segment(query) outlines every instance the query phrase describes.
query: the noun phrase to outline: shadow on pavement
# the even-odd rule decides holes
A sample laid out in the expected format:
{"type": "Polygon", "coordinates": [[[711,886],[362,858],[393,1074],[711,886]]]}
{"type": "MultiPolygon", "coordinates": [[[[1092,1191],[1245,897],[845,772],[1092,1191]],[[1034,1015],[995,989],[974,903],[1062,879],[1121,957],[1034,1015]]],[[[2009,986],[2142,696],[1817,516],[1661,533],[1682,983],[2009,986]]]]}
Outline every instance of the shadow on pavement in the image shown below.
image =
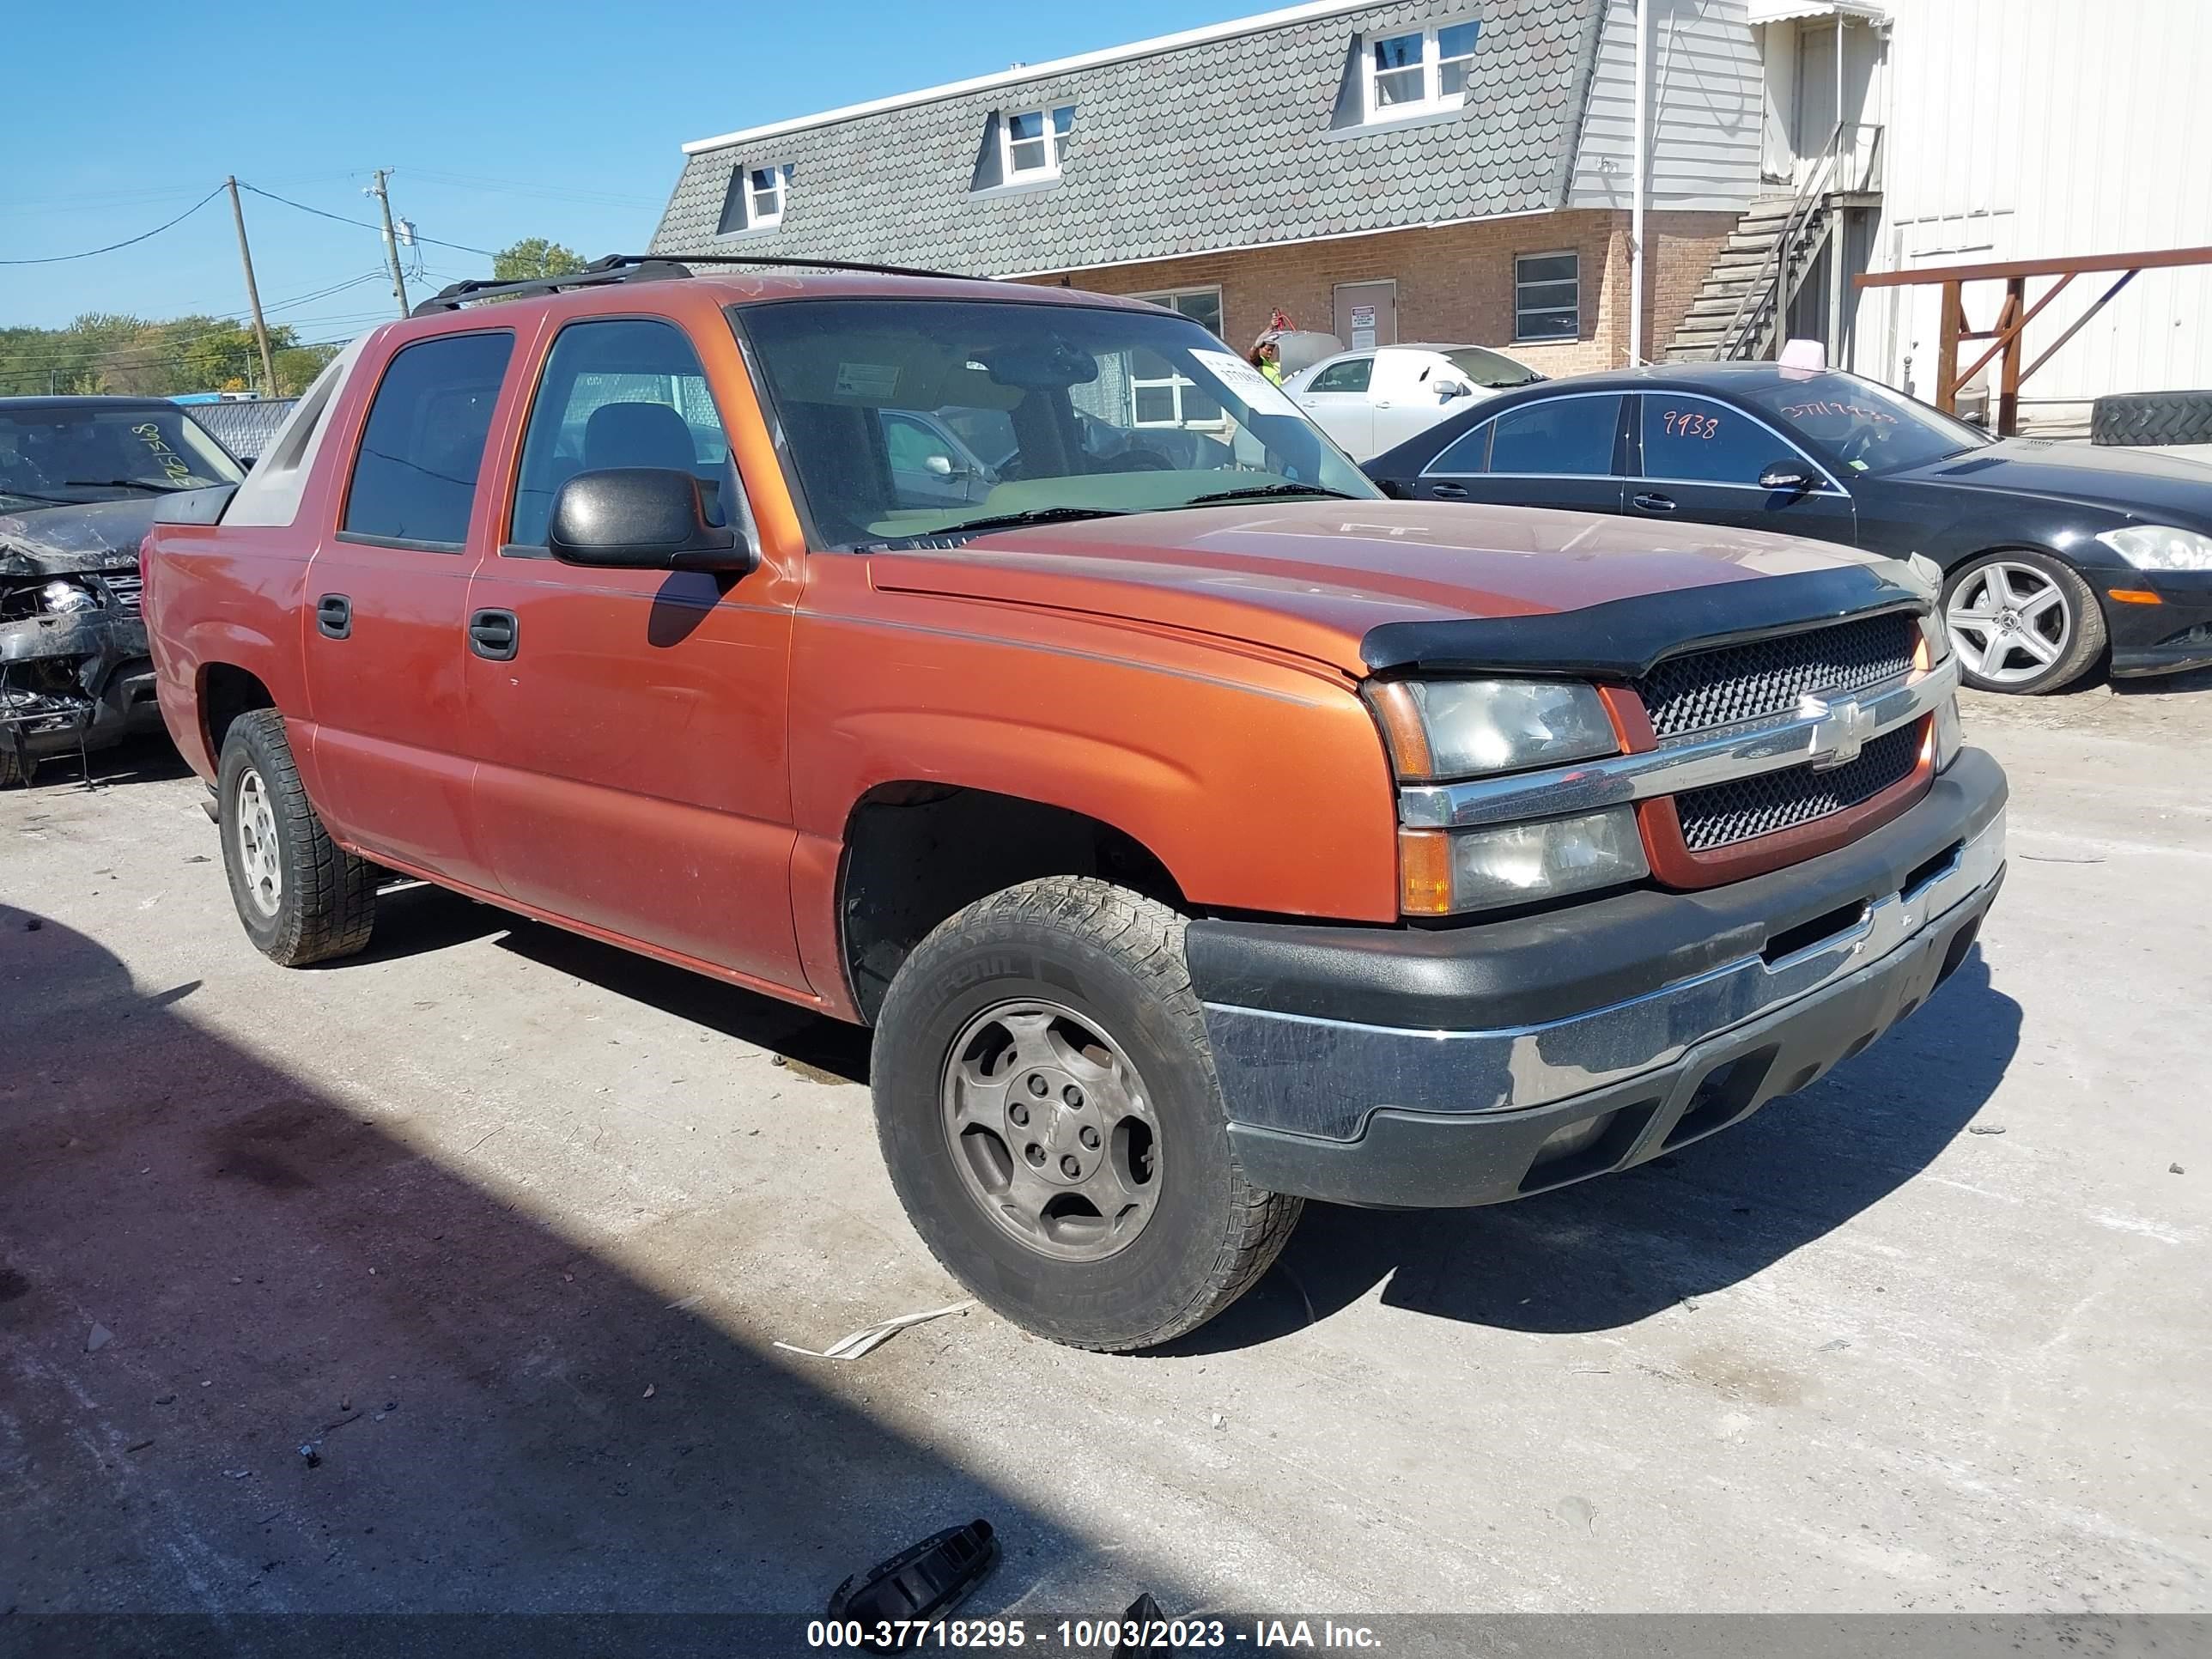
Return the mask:
{"type": "MultiPolygon", "coordinates": [[[[1545,1334],[1602,1331],[1638,1322],[1685,1297],[1712,1292],[1756,1273],[1844,1224],[1923,1170],[1989,1100],[2019,1045],[2020,1006],[1992,988],[1978,951],[1923,1007],[1864,1053],[1800,1094],[1772,1102],[1745,1122],[1634,1170],[1517,1202],[1480,1209],[1382,1213],[1312,1205],[1274,1272],[1228,1313],[1179,1344],[1176,1352],[1212,1352],[1271,1340],[1343,1308],[1382,1285],[1384,1304],[1459,1321],[1545,1334]]],[[[1900,1273],[1940,1271],[1940,1263],[1901,1266],[1900,1273]]]]}
{"type": "MultiPolygon", "coordinates": [[[[0,904],[0,1616],[64,1611],[775,1611],[814,1614],[839,1581],[937,1528],[983,1516],[997,1526],[1006,1558],[968,1611],[1005,1607],[1044,1578],[1080,1589],[1098,1558],[1089,1542],[830,1391],[845,1382],[690,1313],[485,1187],[415,1151],[405,1137],[193,1023],[191,980],[143,988],[95,941],[0,904]]],[[[872,1398],[919,1392],[932,1350],[902,1339],[865,1363],[872,1398]]],[[[566,942],[532,928],[523,946],[567,966],[566,942]]],[[[744,1300],[743,1261],[733,1261],[730,1301],[744,1300]]],[[[623,957],[623,979],[654,970],[623,957]]]]}

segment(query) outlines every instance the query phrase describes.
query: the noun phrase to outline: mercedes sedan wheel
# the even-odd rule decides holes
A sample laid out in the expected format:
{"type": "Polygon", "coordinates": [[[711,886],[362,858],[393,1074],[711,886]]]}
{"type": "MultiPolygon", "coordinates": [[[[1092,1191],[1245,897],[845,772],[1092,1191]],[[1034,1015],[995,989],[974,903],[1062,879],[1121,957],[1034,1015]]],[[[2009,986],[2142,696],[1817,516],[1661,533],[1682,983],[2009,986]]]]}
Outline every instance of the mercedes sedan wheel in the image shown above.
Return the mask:
{"type": "Polygon", "coordinates": [[[1959,568],[1947,583],[1944,607],[1945,623],[1967,684],[1980,690],[2034,696],[2058,690],[2082,677],[2101,656],[2107,641],[2104,618],[2087,583],[2072,568],[2045,555],[2022,550],[1984,555],[1959,568]]]}

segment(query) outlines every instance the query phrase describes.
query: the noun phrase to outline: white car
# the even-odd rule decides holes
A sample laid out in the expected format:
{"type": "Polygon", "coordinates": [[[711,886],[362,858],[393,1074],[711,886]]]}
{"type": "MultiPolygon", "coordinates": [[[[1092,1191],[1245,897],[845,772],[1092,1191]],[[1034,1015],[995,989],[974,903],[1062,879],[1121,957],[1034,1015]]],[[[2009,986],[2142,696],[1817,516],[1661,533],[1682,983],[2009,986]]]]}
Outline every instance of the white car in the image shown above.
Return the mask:
{"type": "Polygon", "coordinates": [[[1468,345],[1403,344],[1346,352],[1333,356],[1288,378],[1284,389],[1353,459],[1364,462],[1459,410],[1467,398],[1480,399],[1547,378],[1521,362],[1486,348],[1468,345]]]}

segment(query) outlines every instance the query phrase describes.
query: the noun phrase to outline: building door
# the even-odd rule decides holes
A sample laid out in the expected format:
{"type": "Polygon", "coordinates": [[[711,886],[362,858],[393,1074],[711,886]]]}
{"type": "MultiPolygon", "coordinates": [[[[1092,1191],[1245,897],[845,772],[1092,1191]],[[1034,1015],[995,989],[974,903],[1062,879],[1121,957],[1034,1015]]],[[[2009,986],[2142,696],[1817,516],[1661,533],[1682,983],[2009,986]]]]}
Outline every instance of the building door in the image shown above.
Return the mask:
{"type": "Polygon", "coordinates": [[[1398,343],[1395,280],[1335,285],[1334,291],[1334,331],[1349,350],[1363,350],[1398,343]]]}

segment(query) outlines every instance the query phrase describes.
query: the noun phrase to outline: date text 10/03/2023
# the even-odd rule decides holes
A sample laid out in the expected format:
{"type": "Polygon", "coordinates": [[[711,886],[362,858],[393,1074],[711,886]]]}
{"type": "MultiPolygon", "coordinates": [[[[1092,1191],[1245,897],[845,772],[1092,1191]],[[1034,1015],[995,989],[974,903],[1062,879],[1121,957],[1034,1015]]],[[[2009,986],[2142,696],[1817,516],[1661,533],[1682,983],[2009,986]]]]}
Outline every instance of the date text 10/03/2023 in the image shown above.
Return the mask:
{"type": "Polygon", "coordinates": [[[807,1627],[807,1644],[812,1648],[911,1650],[922,1649],[1026,1650],[1044,1656],[1100,1652],[1176,1651],[1226,1649],[1379,1650],[1383,1644],[1371,1627],[1327,1620],[1253,1620],[1235,1624],[1218,1619],[1132,1620],[1125,1619],[1038,1620],[812,1620],[807,1627]]]}

